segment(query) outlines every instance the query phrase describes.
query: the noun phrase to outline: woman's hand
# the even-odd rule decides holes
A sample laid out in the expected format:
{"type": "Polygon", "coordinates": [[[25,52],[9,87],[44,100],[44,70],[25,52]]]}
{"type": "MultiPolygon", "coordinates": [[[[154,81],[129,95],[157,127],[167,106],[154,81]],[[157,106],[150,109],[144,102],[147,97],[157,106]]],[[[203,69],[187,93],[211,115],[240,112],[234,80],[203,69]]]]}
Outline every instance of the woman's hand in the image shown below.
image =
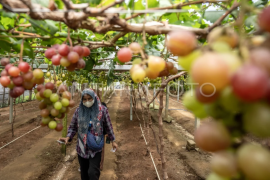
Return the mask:
{"type": "Polygon", "coordinates": [[[70,138],[70,137],[63,138],[63,137],[58,140],[61,141],[65,142],[65,144],[67,144],[70,138]]]}
{"type": "Polygon", "coordinates": [[[115,142],[112,142],[112,145],[113,149],[117,150],[118,146],[115,142]]]}

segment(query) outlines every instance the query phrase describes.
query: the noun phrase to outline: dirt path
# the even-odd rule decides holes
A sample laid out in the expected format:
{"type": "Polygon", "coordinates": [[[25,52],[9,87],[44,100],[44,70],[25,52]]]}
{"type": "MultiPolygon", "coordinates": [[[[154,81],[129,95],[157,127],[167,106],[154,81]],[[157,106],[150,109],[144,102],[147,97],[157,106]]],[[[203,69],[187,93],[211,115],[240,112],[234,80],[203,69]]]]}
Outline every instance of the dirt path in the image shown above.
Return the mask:
{"type": "MultiPolygon", "coordinates": [[[[76,140],[76,136],[72,143],[67,148],[67,155],[65,159],[61,154],[59,147],[55,141],[61,135],[53,131],[48,131],[44,129],[40,128],[36,133],[27,135],[24,141],[19,141],[16,143],[25,143],[25,146],[22,144],[14,146],[4,152],[4,155],[8,155],[3,166],[0,170],[0,180],[30,180],[34,179],[43,180],[80,180],[80,173],[78,170],[79,166],[75,150],[76,140]],[[23,149],[20,153],[15,152],[21,147],[23,149]],[[13,159],[10,156],[15,155],[13,159]],[[34,136],[38,137],[35,140],[34,136]]],[[[106,144],[104,165],[104,169],[101,174],[100,180],[157,180],[157,175],[154,166],[148,153],[147,149],[139,124],[143,125],[142,120],[139,122],[136,116],[130,122],[130,112],[129,97],[124,95],[120,96],[121,92],[116,92],[108,105],[109,111],[112,121],[119,149],[114,153],[110,153],[111,145],[106,144]]],[[[195,151],[188,152],[185,148],[186,140],[177,129],[174,125],[164,123],[164,139],[165,147],[164,151],[167,164],[167,171],[170,180],[203,180],[208,171],[208,156],[199,152],[195,151]]],[[[144,130],[146,136],[147,142],[150,142],[150,149],[159,174],[162,180],[162,170],[160,157],[158,153],[152,131],[148,132],[144,130]]],[[[158,139],[158,122],[153,119],[153,127],[158,139]]],[[[70,112],[68,120],[69,125],[73,113],[75,109],[70,112]]],[[[138,110],[139,119],[142,112],[138,110]]],[[[178,113],[178,117],[182,117],[182,115],[178,113]]],[[[0,156],[3,151],[0,150],[0,156]]]]}
{"type": "MultiPolygon", "coordinates": [[[[46,127],[41,127],[24,136],[11,144],[0,150],[0,180],[15,180],[20,179],[26,180],[39,179],[39,180],[43,179],[44,175],[50,176],[52,169],[58,165],[58,162],[63,158],[60,152],[60,148],[55,141],[61,136],[61,133],[51,130],[46,127]]],[[[39,118],[34,118],[15,128],[15,137],[11,139],[11,132],[3,133],[0,135],[1,141],[1,145],[3,145],[31,130],[35,128],[39,125],[39,118]]],[[[69,123],[75,110],[75,108],[70,111],[68,118],[69,123]]],[[[26,121],[23,117],[19,123],[26,121]]]]}

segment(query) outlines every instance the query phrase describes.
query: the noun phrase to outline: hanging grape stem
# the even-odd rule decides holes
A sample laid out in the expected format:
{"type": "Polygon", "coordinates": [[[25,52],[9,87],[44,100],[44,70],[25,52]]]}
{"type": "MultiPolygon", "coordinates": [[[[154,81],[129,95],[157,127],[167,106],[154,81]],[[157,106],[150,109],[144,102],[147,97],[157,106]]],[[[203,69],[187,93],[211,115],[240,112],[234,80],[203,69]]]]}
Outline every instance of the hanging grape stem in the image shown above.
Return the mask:
{"type": "MultiPolygon", "coordinates": [[[[148,14],[145,14],[144,17],[143,30],[143,45],[142,49],[144,49],[144,46],[147,45],[146,36],[145,30],[146,16],[148,14]]],[[[148,7],[148,1],[146,0],[146,6],[145,8],[147,11],[148,7]]]]}
{"type": "Polygon", "coordinates": [[[72,45],[72,41],[70,37],[70,28],[68,28],[68,38],[71,49],[73,46],[72,45]]]}
{"type": "MultiPolygon", "coordinates": [[[[55,87],[57,85],[56,82],[56,73],[53,65],[52,67],[54,75],[54,81],[55,87]]],[[[58,93],[58,92],[57,91],[57,93],[58,93]]]]}
{"type": "Polygon", "coordinates": [[[141,48],[140,53],[144,61],[146,58],[146,57],[142,49],[141,48]]]}
{"type": "Polygon", "coordinates": [[[23,37],[21,44],[20,54],[20,58],[19,62],[23,62],[23,53],[24,43],[24,39],[23,37]]]}

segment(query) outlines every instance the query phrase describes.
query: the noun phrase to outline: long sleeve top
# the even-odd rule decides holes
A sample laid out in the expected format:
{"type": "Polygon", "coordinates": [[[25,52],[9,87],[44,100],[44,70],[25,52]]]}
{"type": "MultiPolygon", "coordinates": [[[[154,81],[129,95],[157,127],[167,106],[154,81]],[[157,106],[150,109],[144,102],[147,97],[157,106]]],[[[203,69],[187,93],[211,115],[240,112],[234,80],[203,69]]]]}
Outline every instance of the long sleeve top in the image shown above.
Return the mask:
{"type": "MultiPolygon", "coordinates": [[[[102,131],[103,134],[107,134],[109,139],[112,141],[116,140],[115,139],[115,137],[108,110],[105,106],[102,105],[102,116],[104,117],[100,118],[104,121],[100,124],[103,126],[102,131]]],[[[73,138],[76,134],[78,131],[78,114],[79,108],[77,108],[72,118],[68,131],[67,137],[71,138],[70,139],[69,141],[71,142],[73,138]]],[[[101,150],[96,152],[92,151],[86,146],[86,150],[84,155],[79,145],[79,141],[78,139],[76,148],[78,155],[79,155],[83,158],[89,159],[88,158],[91,156],[93,158],[97,152],[103,151],[101,150]]],[[[94,135],[96,134],[94,133],[93,126],[90,128],[90,132],[94,135]]],[[[104,140],[105,142],[105,139],[104,140]]]]}

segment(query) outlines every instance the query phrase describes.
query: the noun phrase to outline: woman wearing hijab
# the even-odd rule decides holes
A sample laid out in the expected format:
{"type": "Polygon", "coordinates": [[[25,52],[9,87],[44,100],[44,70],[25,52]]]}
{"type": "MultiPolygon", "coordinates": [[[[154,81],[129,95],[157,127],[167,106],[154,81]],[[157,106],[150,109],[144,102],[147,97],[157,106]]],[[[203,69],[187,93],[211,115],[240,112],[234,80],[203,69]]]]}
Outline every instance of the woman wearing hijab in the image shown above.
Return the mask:
{"type": "Polygon", "coordinates": [[[65,141],[65,143],[71,142],[76,133],[78,133],[78,138],[76,150],[77,150],[79,163],[80,163],[81,175],[81,180],[98,180],[100,175],[101,154],[104,143],[104,134],[107,134],[110,141],[112,141],[112,145],[114,149],[117,149],[117,145],[115,142],[115,138],[108,110],[104,105],[102,105],[98,97],[93,90],[89,89],[85,89],[82,93],[82,98],[79,106],[76,110],[71,121],[71,123],[68,129],[68,133],[66,138],[60,138],[59,141],[65,141]]]}

